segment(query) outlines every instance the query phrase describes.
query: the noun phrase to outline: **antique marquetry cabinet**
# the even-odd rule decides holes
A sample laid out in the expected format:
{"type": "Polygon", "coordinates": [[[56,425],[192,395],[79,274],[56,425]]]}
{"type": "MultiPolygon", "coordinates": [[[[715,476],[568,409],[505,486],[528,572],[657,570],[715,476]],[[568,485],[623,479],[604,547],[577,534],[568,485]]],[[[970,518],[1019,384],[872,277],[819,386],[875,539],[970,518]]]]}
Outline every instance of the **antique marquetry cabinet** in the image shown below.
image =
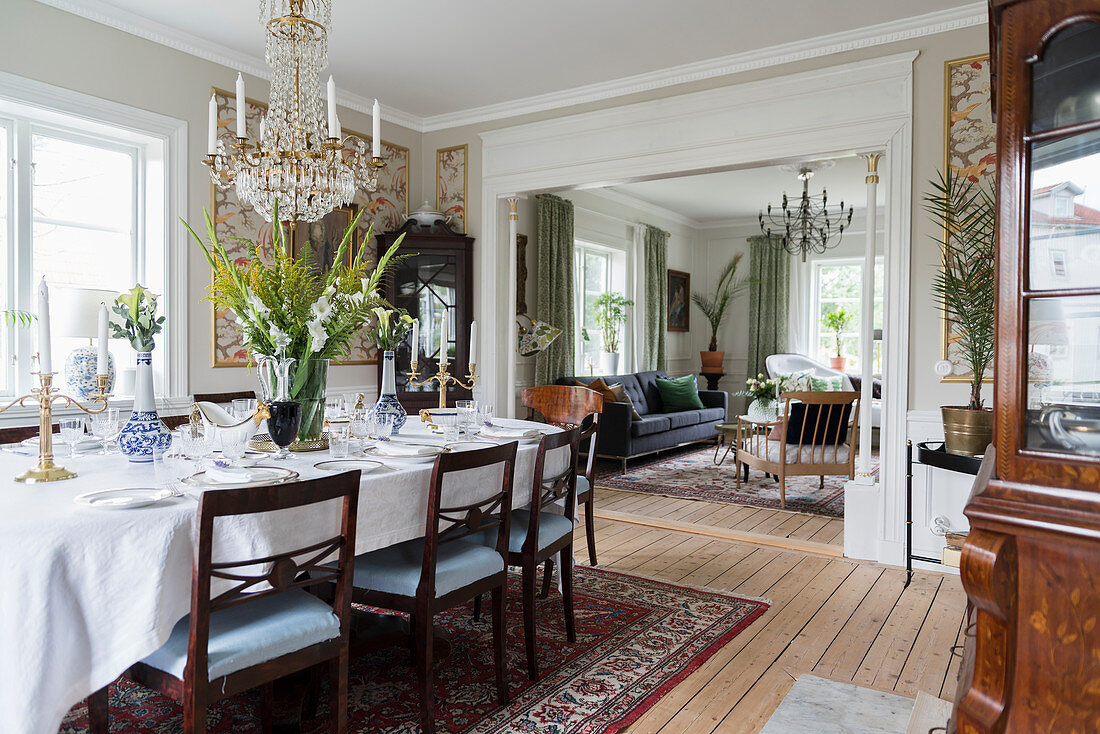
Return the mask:
{"type": "Polygon", "coordinates": [[[998,130],[998,281],[995,383],[995,474],[981,477],[966,511],[972,529],[962,554],[962,579],[974,611],[952,724],[959,733],[1100,732],[1100,0],[990,0],[990,14],[995,106],[998,130]]]}
{"type": "MultiPolygon", "coordinates": [[[[439,326],[441,313],[448,311],[448,333],[445,340],[451,372],[465,379],[469,353],[469,324],[473,316],[472,268],[474,238],[451,231],[442,220],[423,227],[410,219],[400,229],[377,236],[380,252],[390,246],[401,234],[405,237],[398,252],[407,256],[397,267],[393,278],[386,283],[384,296],[387,300],[420,320],[420,344],[416,345],[420,378],[437,373],[440,354],[439,326]]],[[[395,352],[397,397],[409,413],[438,406],[438,384],[415,386],[407,380],[412,358],[411,335],[395,352]]],[[[450,385],[446,404],[453,406],[455,400],[471,399],[471,391],[460,386],[450,385]]],[[[378,377],[381,385],[381,364],[378,377]]]]}

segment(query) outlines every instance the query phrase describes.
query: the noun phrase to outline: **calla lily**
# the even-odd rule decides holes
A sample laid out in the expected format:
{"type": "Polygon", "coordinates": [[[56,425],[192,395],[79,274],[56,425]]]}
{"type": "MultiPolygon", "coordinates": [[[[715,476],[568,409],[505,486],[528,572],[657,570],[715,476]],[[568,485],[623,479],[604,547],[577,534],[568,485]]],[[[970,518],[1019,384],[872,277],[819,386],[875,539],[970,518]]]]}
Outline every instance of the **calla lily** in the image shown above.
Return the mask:
{"type": "Polygon", "coordinates": [[[379,322],[380,329],[388,332],[389,326],[389,319],[392,311],[379,307],[377,307],[373,310],[377,317],[379,322]]]}

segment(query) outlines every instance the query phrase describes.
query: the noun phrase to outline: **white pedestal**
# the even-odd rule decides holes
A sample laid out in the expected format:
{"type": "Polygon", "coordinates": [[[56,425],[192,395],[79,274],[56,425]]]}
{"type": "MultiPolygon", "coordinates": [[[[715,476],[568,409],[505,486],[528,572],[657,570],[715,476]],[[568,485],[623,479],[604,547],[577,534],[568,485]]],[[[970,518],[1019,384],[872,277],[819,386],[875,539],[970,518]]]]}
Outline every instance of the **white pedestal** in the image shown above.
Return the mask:
{"type": "Polygon", "coordinates": [[[879,502],[880,498],[880,487],[878,483],[864,483],[858,478],[845,483],[844,508],[844,555],[849,558],[865,560],[877,560],[879,502]]]}

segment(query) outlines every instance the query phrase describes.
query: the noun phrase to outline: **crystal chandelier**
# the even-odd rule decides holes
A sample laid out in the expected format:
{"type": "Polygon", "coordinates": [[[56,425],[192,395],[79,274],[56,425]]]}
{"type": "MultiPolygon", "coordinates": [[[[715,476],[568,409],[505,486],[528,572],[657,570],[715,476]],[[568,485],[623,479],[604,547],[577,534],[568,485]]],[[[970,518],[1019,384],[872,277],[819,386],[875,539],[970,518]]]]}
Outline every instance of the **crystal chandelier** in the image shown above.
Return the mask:
{"type": "MultiPolygon", "coordinates": [[[[828,248],[839,244],[846,226],[850,224],[853,213],[851,205],[845,212],[843,200],[835,211],[834,218],[830,218],[827,201],[827,191],[823,188],[820,196],[808,194],[808,185],[816,170],[832,166],[832,161],[825,161],[814,164],[802,164],[797,169],[799,178],[803,183],[802,195],[796,206],[783,194],[781,213],[773,213],[771,204],[758,215],[761,230],[769,239],[791,255],[800,255],[804,263],[809,252],[822,253],[828,248]],[[773,226],[779,232],[773,239],[773,226]]],[[[784,166],[784,170],[795,170],[784,166]]]]}
{"type": "Polygon", "coordinates": [[[379,103],[373,102],[373,153],[368,157],[366,140],[352,134],[344,138],[335,110],[335,84],[330,76],[328,83],[327,111],[321,101],[320,70],[328,65],[328,33],[331,26],[331,0],[260,0],[259,18],[266,31],[266,61],[272,72],[269,108],[261,120],[258,139],[255,143],[248,138],[243,78],[238,74],[236,89],[236,135],[228,144],[217,136],[215,98],[211,96],[211,120],[208,135],[208,154],[203,162],[210,166],[213,183],[225,190],[234,185],[239,198],[271,222],[276,199],[282,216],[292,220],[317,221],[336,208],[350,204],[359,188],[373,193],[378,187],[378,172],[386,163],[380,158],[379,103]]]}

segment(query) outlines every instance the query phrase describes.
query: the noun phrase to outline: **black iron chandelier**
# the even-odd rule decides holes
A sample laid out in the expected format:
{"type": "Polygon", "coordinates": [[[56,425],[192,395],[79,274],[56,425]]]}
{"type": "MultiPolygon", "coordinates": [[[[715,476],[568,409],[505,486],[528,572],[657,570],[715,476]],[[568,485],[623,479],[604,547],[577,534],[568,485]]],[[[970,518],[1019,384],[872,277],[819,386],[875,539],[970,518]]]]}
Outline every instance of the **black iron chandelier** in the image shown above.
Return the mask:
{"type": "Polygon", "coordinates": [[[765,211],[759,213],[760,230],[769,237],[769,241],[792,255],[800,255],[804,263],[809,252],[820,254],[840,243],[844,230],[851,222],[853,210],[850,205],[846,211],[843,200],[831,217],[828,208],[827,192],[823,187],[821,195],[809,195],[808,184],[818,166],[808,164],[798,167],[798,178],[804,183],[801,198],[793,203],[784,192],[781,208],[782,213],[774,212],[770,203],[765,211]]]}

